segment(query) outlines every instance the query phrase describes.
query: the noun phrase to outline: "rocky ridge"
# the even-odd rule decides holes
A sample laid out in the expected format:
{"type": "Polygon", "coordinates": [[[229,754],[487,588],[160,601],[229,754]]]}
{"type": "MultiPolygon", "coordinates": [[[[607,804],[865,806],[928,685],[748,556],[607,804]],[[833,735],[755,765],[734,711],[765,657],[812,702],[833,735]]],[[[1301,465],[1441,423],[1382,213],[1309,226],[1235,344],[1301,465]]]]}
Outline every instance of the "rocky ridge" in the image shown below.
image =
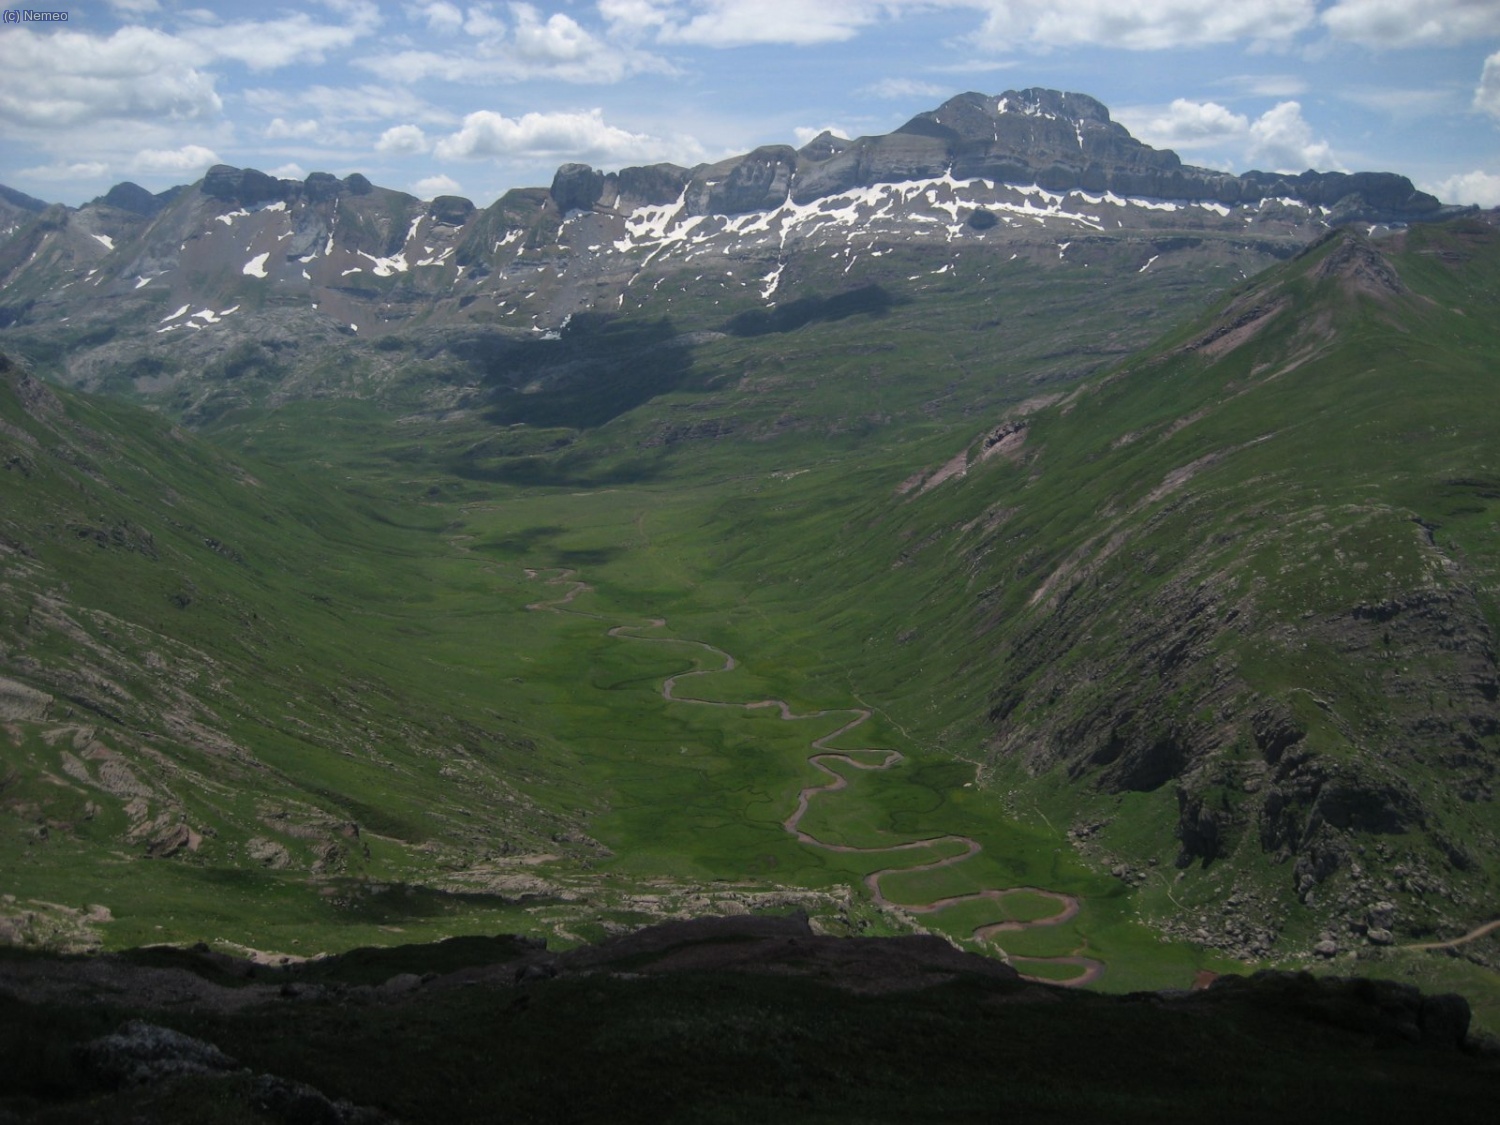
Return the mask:
{"type": "Polygon", "coordinates": [[[220,165],[195,185],[157,194],[123,183],[82,209],[15,210],[0,252],[0,328],[28,347],[62,352],[72,380],[95,389],[127,372],[159,391],[182,366],[200,366],[248,339],[305,342],[315,353],[355,339],[457,326],[516,336],[554,332],[579,313],[668,312],[675,284],[658,293],[666,278],[720,277],[727,311],[773,308],[830,279],[818,259],[829,255],[853,285],[864,266],[897,247],[922,252],[932,272],[966,251],[1045,264],[1121,268],[1119,246],[1136,246],[1129,268],[1165,270],[1208,240],[1257,269],[1340,223],[1400,225],[1454,212],[1393,173],[1228,174],[1197,169],[1133,139],[1099,102],[1084,95],[1029,88],[996,96],[963,93],[887,135],[847,141],[824,134],[799,150],[775,145],[692,170],[665,164],[603,172],[578,163],[560,167],[549,189],[515,189],[482,211],[458,196],[421,201],[354,174],[340,179],[317,171],[300,182],[220,165]]]}

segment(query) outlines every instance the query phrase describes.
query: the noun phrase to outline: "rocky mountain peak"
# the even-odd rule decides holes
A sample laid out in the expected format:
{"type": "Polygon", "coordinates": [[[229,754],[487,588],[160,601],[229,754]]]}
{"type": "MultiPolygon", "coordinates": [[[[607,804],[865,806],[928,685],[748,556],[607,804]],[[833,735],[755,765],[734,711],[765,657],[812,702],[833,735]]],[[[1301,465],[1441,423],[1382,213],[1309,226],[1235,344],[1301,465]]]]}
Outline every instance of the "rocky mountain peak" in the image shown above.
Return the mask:
{"type": "Polygon", "coordinates": [[[115,185],[103,196],[95,201],[104,205],[135,214],[148,217],[157,213],[163,205],[163,200],[148,190],[133,182],[126,181],[115,185]]]}
{"type": "Polygon", "coordinates": [[[798,156],[807,161],[821,162],[846,150],[852,142],[827,130],[825,130],[798,151],[798,156]]]}

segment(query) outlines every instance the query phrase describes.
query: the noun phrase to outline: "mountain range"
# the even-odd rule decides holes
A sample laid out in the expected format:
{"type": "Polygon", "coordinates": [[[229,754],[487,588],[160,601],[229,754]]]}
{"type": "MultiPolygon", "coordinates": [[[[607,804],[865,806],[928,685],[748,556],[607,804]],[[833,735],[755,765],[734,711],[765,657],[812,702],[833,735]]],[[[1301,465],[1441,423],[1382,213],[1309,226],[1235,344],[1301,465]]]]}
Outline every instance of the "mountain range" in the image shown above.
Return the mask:
{"type": "Polygon", "coordinates": [[[354,175],[290,181],[227,166],[158,196],[128,183],[75,210],[0,192],[0,486],[0,712],[9,738],[0,797],[15,898],[0,915],[13,941],[83,947],[174,940],[288,954],[507,928],[574,944],[664,919],[797,906],[822,934],[936,933],[1046,978],[1152,989],[1250,963],[1406,977],[1471,992],[1481,1026],[1500,1026],[1496,770],[1500,757],[1494,376],[1500,356],[1500,232],[1494,214],[1444,205],[1395,173],[1222,174],[1137,142],[1091,97],[1031,89],[956,97],[885,136],[770,147],[696,169],[561,167],[549,188],[516,189],[482,210],[455,196],[422,201],[354,175]]]}

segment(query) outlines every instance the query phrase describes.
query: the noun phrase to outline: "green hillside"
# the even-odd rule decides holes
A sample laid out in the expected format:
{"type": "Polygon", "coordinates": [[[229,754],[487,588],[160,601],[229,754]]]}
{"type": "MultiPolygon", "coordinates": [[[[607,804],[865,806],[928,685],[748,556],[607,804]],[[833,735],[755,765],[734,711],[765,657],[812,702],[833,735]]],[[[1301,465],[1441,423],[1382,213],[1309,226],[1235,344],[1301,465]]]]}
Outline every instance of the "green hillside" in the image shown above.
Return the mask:
{"type": "MultiPolygon", "coordinates": [[[[6,686],[7,925],[35,939],[221,941],[285,954],[504,929],[573,942],[662,917],[800,904],[833,934],[937,930],[1056,978],[1102,963],[1101,988],[1183,986],[1198,969],[1291,961],[1492,987],[1495,937],[1468,942],[1454,959],[1396,948],[1457,937],[1499,914],[1492,782],[1499,741],[1494,453],[1500,248],[1494,226],[1463,220],[1374,244],[1345,231],[1200,309],[1231,276],[1230,263],[1113,293],[1025,265],[885,301],[850,298],[753,325],[729,310],[715,333],[682,338],[670,323],[584,319],[559,342],[487,352],[486,407],[396,414],[353,398],[284,402],[256,391],[193,416],[208,442],[121,407],[55,392],[12,370],[3,393],[3,670],[6,686]],[[1135,358],[1100,374],[1099,364],[1182,313],[1190,320],[1135,358]],[[1078,902],[1066,920],[1037,926],[1061,899],[1078,902]]],[[[672,315],[701,325],[705,299],[672,315]]]]}

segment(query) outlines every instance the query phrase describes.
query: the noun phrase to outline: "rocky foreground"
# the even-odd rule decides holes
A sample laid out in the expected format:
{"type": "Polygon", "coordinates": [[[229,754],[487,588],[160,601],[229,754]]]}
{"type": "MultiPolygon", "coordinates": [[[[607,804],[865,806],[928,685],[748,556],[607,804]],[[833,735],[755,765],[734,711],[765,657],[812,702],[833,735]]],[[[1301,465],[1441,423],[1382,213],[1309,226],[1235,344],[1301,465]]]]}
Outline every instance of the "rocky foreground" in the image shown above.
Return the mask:
{"type": "Polygon", "coordinates": [[[1213,1110],[1226,1120],[1388,1120],[1424,1105],[1448,1121],[1487,1120],[1500,1084],[1500,1051],[1469,1034],[1469,1005],[1457,995],[1427,996],[1404,984],[1280,973],[1220,978],[1192,991],[1099,996],[1024,981],[1007,965],[957,951],[938,938],[842,939],[815,935],[804,916],[712,918],[664,925],[560,954],[518,937],[463,938],[274,967],[199,950],[152,949],[91,958],[9,957],[1,963],[0,1120],[357,1122],[497,1120],[592,1120],[947,1120],[1039,1109],[1066,1120],[1159,1121],[1163,1113],[1213,1110]]]}

